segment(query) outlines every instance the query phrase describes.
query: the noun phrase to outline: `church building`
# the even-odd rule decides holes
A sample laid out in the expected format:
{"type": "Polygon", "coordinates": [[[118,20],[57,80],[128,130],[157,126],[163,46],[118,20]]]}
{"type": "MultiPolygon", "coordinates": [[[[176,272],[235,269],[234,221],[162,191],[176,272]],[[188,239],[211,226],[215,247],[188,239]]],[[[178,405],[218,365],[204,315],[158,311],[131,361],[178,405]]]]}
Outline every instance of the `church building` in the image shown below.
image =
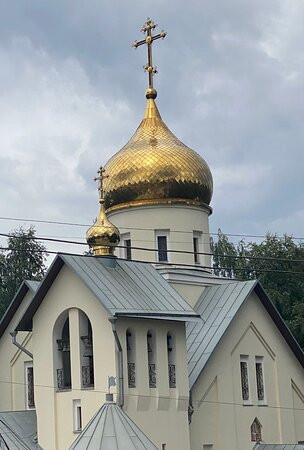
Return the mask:
{"type": "Polygon", "coordinates": [[[142,28],[145,37],[133,46],[148,45],[148,62],[145,67],[149,78],[144,116],[133,136],[98,172],[99,216],[86,235],[91,254],[84,255],[58,254],[41,282],[23,281],[0,323],[0,449],[87,450],[265,450],[285,449],[304,450],[304,354],[258,280],[240,281],[215,276],[212,272],[209,227],[213,183],[211,171],[203,158],[180,141],[169,129],[161,117],[156,104],[157,93],[153,85],[152,44],[167,33],[153,34],[156,25],[149,18],[142,28]]]}

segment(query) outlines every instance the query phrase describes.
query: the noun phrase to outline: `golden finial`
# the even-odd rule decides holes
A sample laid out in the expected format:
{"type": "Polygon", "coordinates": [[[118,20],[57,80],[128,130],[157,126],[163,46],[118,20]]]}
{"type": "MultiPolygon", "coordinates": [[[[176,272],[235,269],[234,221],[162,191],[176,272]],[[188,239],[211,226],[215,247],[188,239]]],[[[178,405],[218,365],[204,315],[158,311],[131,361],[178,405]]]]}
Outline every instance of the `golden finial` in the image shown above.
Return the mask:
{"type": "Polygon", "coordinates": [[[148,73],[149,81],[149,86],[146,92],[146,98],[148,99],[150,98],[155,99],[157,95],[157,91],[153,88],[153,75],[157,73],[157,69],[153,66],[152,59],[152,45],[154,40],[160,39],[164,39],[167,33],[162,30],[158,35],[152,35],[152,32],[156,27],[158,25],[149,18],[147,20],[143,26],[140,31],[147,34],[144,40],[139,41],[135,41],[132,46],[136,48],[145,44],[147,45],[148,53],[148,61],[144,68],[148,73]]]}
{"type": "Polygon", "coordinates": [[[119,243],[120,239],[120,234],[118,229],[108,219],[105,210],[105,206],[103,183],[104,179],[109,178],[105,173],[105,169],[101,166],[98,172],[98,176],[94,178],[94,182],[98,180],[98,185],[100,209],[99,215],[94,225],[89,228],[86,234],[87,242],[92,249],[94,256],[113,256],[115,248],[119,243]]]}

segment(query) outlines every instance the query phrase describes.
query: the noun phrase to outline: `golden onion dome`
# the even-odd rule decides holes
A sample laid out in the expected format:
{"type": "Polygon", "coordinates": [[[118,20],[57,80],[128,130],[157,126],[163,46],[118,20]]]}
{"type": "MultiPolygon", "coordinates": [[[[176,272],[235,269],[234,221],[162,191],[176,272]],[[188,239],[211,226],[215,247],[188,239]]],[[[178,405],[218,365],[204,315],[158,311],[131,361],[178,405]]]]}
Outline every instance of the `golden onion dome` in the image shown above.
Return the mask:
{"type": "Polygon", "coordinates": [[[133,206],[157,204],[188,204],[200,206],[208,206],[211,200],[213,188],[212,174],[205,160],[197,153],[185,145],[171,132],[162,119],[155,103],[156,92],[153,88],[146,91],[147,103],[144,117],[136,131],[127,144],[107,162],[105,168],[108,178],[104,180],[105,206],[108,211],[133,206]]]}
{"type": "Polygon", "coordinates": [[[98,171],[98,177],[95,177],[94,180],[99,182],[98,188],[99,194],[99,198],[100,210],[99,215],[97,219],[93,225],[87,230],[86,237],[87,242],[92,250],[95,256],[112,256],[114,253],[115,247],[119,244],[120,240],[120,234],[118,228],[110,222],[106,215],[104,203],[105,203],[104,196],[104,190],[103,185],[106,177],[104,174],[105,170],[102,166],[98,171]]]}
{"type": "Polygon", "coordinates": [[[115,247],[119,244],[120,240],[120,234],[118,228],[109,221],[105,212],[104,204],[102,201],[101,205],[99,215],[95,223],[87,230],[86,237],[87,242],[92,250],[95,256],[110,256],[114,254],[115,247]]]}

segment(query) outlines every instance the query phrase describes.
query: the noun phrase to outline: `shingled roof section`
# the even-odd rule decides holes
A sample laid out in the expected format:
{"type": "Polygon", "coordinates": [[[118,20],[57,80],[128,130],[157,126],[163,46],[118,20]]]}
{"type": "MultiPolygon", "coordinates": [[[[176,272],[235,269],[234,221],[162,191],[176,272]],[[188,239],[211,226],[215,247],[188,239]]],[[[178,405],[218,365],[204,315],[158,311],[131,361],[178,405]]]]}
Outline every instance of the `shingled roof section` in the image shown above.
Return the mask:
{"type": "Polygon", "coordinates": [[[94,295],[111,316],[121,316],[165,319],[187,321],[193,319],[200,320],[199,316],[191,307],[170,285],[157,271],[151,264],[106,257],[75,256],[71,255],[58,254],[35,295],[31,303],[17,327],[17,330],[32,331],[32,319],[39,306],[63,265],[67,265],[94,295]]]}
{"type": "Polygon", "coordinates": [[[109,402],[104,404],[91,420],[71,446],[69,450],[154,450],[158,449],[140,429],[119,406],[112,402],[109,402]]]}
{"type": "Polygon", "coordinates": [[[242,282],[232,282],[206,288],[194,308],[196,312],[200,314],[202,321],[193,323],[187,323],[186,329],[188,358],[188,368],[190,389],[193,386],[209,359],[215,349],[227,330],[240,308],[249,297],[252,292],[254,291],[293,352],[304,368],[304,354],[300,347],[277,310],[257,280],[251,280],[242,282]]]}

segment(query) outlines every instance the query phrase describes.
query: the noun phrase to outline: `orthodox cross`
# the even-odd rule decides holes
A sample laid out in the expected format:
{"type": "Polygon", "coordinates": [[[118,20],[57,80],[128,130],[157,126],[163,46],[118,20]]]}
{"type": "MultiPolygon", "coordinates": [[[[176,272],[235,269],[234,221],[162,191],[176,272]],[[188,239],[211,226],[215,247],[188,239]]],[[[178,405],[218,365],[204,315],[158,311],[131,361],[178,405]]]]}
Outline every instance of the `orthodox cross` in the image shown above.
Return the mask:
{"type": "Polygon", "coordinates": [[[103,181],[110,176],[106,175],[105,174],[105,170],[101,165],[100,167],[97,173],[98,173],[98,176],[94,178],[94,182],[98,180],[99,201],[99,203],[104,203],[104,196],[103,181]]]}
{"type": "Polygon", "coordinates": [[[161,31],[159,34],[152,36],[152,30],[156,29],[157,24],[155,24],[149,17],[141,29],[141,32],[146,33],[146,38],[140,41],[135,41],[132,46],[136,48],[142,45],[147,44],[148,54],[148,63],[144,66],[144,70],[148,72],[149,80],[149,88],[153,90],[153,76],[157,71],[156,67],[153,66],[152,61],[152,44],[154,40],[160,39],[164,39],[167,33],[165,31],[161,31]]]}

